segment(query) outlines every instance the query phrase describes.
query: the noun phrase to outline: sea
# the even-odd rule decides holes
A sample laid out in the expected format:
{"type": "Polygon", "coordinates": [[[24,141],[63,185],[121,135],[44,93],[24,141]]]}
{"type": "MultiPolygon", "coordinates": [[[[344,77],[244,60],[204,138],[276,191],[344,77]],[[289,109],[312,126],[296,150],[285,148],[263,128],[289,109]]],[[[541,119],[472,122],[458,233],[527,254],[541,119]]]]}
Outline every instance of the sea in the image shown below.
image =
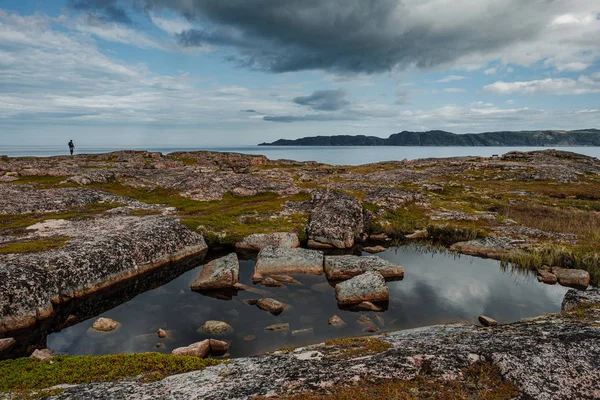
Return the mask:
{"type": "MultiPolygon", "coordinates": [[[[223,147],[170,147],[166,146],[154,147],[116,147],[79,145],[76,149],[76,154],[91,154],[104,153],[119,150],[144,150],[166,154],[173,152],[206,150],[211,151],[264,155],[272,160],[283,159],[301,161],[312,161],[332,165],[360,165],[386,161],[400,161],[406,159],[439,158],[469,156],[488,157],[495,155],[500,155],[513,151],[528,151],[554,149],[567,151],[600,158],[600,147],[431,147],[369,146],[245,146],[223,147]]],[[[31,156],[36,157],[43,157],[69,154],[67,146],[0,145],[0,154],[15,157],[31,156]]]]}

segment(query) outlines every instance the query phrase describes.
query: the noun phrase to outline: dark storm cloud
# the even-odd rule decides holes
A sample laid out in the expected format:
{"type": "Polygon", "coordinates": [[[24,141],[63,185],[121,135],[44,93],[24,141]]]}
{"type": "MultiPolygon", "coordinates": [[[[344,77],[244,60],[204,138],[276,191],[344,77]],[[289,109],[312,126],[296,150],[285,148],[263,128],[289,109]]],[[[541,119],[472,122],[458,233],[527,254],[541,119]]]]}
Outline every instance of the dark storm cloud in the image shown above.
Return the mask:
{"type": "Polygon", "coordinates": [[[154,12],[169,10],[184,16],[203,28],[184,31],[178,38],[182,46],[211,46],[228,48],[232,54],[227,57],[244,66],[275,72],[281,72],[316,69],[350,73],[360,72],[373,73],[410,66],[426,68],[454,62],[462,56],[487,54],[524,39],[534,38],[547,25],[549,16],[559,8],[561,3],[555,0],[507,0],[500,2],[493,0],[483,0],[475,5],[472,0],[457,0],[445,8],[439,6],[440,2],[429,0],[229,0],[131,0],[139,8],[154,12]]]}
{"type": "Polygon", "coordinates": [[[119,5],[117,0],[69,0],[67,4],[71,9],[100,12],[105,20],[117,22],[125,24],[131,24],[132,21],[125,9],[119,5]]]}
{"type": "Polygon", "coordinates": [[[326,111],[334,111],[339,110],[350,104],[345,98],[345,92],[341,89],[336,90],[322,90],[313,92],[310,96],[303,96],[294,98],[294,103],[301,105],[308,106],[315,110],[326,111]]]}

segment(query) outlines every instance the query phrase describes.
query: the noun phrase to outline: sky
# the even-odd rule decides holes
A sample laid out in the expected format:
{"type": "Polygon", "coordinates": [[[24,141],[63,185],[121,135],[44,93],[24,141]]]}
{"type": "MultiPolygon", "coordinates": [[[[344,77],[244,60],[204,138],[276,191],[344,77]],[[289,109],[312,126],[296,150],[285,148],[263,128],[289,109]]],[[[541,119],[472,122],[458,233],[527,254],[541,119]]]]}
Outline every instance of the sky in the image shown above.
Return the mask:
{"type": "Polygon", "coordinates": [[[385,137],[404,130],[419,131],[438,129],[459,133],[474,133],[483,131],[600,128],[600,0],[55,0],[0,0],[0,145],[61,144],[69,139],[89,145],[132,146],[217,146],[250,145],[278,139],[320,135],[359,134],[385,137]]]}

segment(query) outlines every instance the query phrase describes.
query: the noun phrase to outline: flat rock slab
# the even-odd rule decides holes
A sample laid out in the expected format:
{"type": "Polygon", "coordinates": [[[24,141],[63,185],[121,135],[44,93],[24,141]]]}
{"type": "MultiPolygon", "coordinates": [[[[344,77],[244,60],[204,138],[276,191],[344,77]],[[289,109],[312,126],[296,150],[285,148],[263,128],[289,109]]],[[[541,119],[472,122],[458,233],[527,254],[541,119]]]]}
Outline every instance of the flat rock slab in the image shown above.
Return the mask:
{"type": "Polygon", "coordinates": [[[236,253],[232,253],[228,255],[214,260],[204,265],[204,266],[199,276],[189,287],[193,290],[202,290],[223,289],[230,288],[237,284],[239,279],[239,262],[236,253]]]}
{"type": "Polygon", "coordinates": [[[237,249],[249,251],[259,251],[268,246],[288,248],[295,248],[300,247],[300,241],[297,234],[284,232],[275,232],[277,233],[257,234],[250,235],[234,245],[237,249]]]}
{"type": "Polygon", "coordinates": [[[329,245],[338,248],[352,248],[356,238],[360,236],[364,231],[363,210],[361,203],[353,197],[341,192],[329,190],[316,190],[311,193],[311,199],[313,206],[307,231],[308,231],[309,245],[316,247],[320,244],[329,245]]]}
{"type": "Polygon", "coordinates": [[[365,256],[365,257],[350,255],[343,255],[341,256],[325,256],[324,263],[324,270],[329,280],[346,280],[368,271],[374,271],[378,272],[386,279],[402,279],[404,276],[404,268],[376,256],[365,256]]]}
{"type": "Polygon", "coordinates": [[[564,286],[577,288],[580,289],[585,289],[589,286],[590,282],[590,276],[588,272],[583,270],[575,269],[567,269],[563,268],[553,267],[552,272],[556,277],[559,283],[564,286]]]}
{"type": "Polygon", "coordinates": [[[268,246],[259,251],[254,271],[253,280],[257,281],[262,279],[263,276],[288,274],[308,274],[319,275],[323,274],[323,253],[319,251],[300,248],[291,249],[268,246]]]}
{"type": "Polygon", "coordinates": [[[338,304],[345,305],[359,304],[366,301],[372,302],[385,301],[389,300],[389,290],[382,275],[377,272],[369,271],[338,284],[335,288],[335,294],[338,304]]]}
{"type": "Polygon", "coordinates": [[[274,299],[270,298],[264,298],[258,300],[256,304],[259,308],[265,311],[275,314],[279,314],[284,311],[287,305],[274,299]]]}

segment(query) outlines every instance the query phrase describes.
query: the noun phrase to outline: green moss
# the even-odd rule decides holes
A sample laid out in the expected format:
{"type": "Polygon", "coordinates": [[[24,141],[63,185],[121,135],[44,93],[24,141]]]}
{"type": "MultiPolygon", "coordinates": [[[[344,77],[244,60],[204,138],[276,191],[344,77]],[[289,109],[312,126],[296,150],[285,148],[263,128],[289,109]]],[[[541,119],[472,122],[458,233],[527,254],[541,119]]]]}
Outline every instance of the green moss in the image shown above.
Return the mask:
{"type": "MultiPolygon", "coordinates": [[[[414,400],[431,399],[454,400],[504,400],[519,397],[517,385],[503,379],[498,368],[488,363],[479,363],[467,368],[463,369],[461,375],[454,381],[426,374],[420,374],[417,378],[410,380],[371,378],[365,378],[354,384],[340,385],[318,390],[292,395],[285,395],[276,397],[285,400],[390,400],[414,400]]],[[[266,398],[258,397],[254,400],[261,400],[266,398]]]]}
{"type": "Polygon", "coordinates": [[[40,186],[44,188],[55,187],[61,182],[62,182],[69,178],[66,176],[43,176],[34,175],[30,176],[20,176],[18,180],[11,182],[11,184],[34,184],[40,186]]]}
{"type": "Polygon", "coordinates": [[[377,354],[385,351],[393,347],[389,343],[377,338],[362,337],[358,338],[352,338],[334,339],[326,341],[325,344],[334,348],[328,351],[328,358],[337,359],[347,359],[369,355],[377,354]]]}
{"type": "Polygon", "coordinates": [[[486,237],[486,232],[478,228],[469,226],[443,225],[429,225],[427,229],[428,234],[434,243],[440,243],[448,246],[455,243],[477,239],[486,237]]]}
{"type": "Polygon", "coordinates": [[[191,356],[169,355],[154,353],[139,353],[137,354],[123,354],[99,356],[62,356],[56,357],[49,361],[36,362],[27,358],[0,361],[0,392],[19,392],[43,389],[61,384],[78,384],[96,382],[106,382],[139,377],[143,381],[152,381],[159,380],[167,376],[201,369],[218,364],[220,361],[212,359],[203,359],[191,356]]]}
{"type": "Polygon", "coordinates": [[[365,209],[374,213],[377,217],[367,228],[368,233],[385,233],[391,236],[400,237],[425,227],[427,223],[427,216],[422,208],[414,204],[409,204],[403,207],[385,212],[385,216],[380,216],[379,207],[373,204],[365,204],[365,209]]]}
{"type": "Polygon", "coordinates": [[[54,237],[48,238],[30,241],[23,241],[1,244],[0,245],[0,254],[5,254],[28,253],[47,251],[53,250],[64,246],[70,241],[70,237],[54,237]]]}

